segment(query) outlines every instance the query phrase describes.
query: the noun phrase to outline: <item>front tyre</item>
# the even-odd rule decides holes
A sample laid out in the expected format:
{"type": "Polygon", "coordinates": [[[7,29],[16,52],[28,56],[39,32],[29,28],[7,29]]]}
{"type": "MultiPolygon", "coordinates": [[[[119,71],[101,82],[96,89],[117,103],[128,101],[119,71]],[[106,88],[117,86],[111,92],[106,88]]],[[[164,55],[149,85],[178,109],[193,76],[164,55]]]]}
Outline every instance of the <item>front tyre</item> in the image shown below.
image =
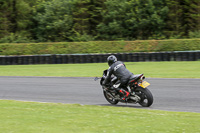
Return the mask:
{"type": "Polygon", "coordinates": [[[152,94],[147,88],[137,87],[135,90],[136,95],[137,95],[142,99],[138,102],[141,106],[145,107],[148,107],[152,105],[153,101],[153,97],[152,94]]]}
{"type": "Polygon", "coordinates": [[[108,94],[104,91],[103,92],[104,96],[108,102],[114,105],[116,105],[119,101],[114,99],[108,94]]]}

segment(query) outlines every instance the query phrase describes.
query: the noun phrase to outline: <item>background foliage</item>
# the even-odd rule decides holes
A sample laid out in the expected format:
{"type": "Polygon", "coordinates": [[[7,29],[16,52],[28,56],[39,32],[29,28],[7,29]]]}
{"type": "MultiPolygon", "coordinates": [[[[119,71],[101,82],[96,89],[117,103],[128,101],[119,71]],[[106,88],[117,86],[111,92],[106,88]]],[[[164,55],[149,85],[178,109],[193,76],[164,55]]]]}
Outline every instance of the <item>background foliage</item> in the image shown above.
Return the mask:
{"type": "Polygon", "coordinates": [[[48,54],[67,54],[98,53],[121,53],[142,52],[149,52],[170,51],[181,51],[196,50],[200,50],[200,39],[170,39],[166,40],[149,40],[127,41],[99,41],[77,42],[69,42],[39,43],[1,43],[0,46],[0,55],[29,55],[48,54]]]}
{"type": "Polygon", "coordinates": [[[56,42],[67,41],[83,41],[106,40],[142,40],[147,39],[192,38],[199,38],[200,34],[200,0],[141,0],[67,0],[0,0],[0,42],[43,42],[52,41],[56,42]]]}

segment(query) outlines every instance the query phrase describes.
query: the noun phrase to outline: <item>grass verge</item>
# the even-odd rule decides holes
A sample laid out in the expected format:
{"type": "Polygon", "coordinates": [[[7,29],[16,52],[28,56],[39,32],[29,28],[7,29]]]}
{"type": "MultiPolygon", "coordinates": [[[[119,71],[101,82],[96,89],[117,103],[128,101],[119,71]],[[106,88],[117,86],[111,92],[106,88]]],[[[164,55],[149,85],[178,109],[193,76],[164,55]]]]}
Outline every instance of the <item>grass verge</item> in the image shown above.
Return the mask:
{"type": "MultiPolygon", "coordinates": [[[[104,69],[108,69],[108,67],[107,63],[94,63],[90,64],[56,64],[34,65],[16,65],[0,66],[0,76],[49,76],[68,77],[90,77],[101,76],[104,69]]],[[[176,61],[177,62],[125,62],[126,65],[129,70],[135,74],[144,73],[146,77],[163,78],[200,78],[200,61],[191,61],[183,62],[185,61],[180,62],[176,61]]]]}
{"type": "Polygon", "coordinates": [[[4,100],[0,100],[0,132],[5,133],[41,133],[45,132],[50,133],[86,133],[84,132],[90,133],[115,132],[119,133],[124,132],[130,133],[135,132],[143,133],[148,132],[157,133],[195,133],[200,132],[199,121],[200,123],[200,113],[180,112],[170,112],[166,111],[150,110],[121,107],[107,107],[103,106],[83,105],[74,104],[44,103],[25,102],[4,100]]]}

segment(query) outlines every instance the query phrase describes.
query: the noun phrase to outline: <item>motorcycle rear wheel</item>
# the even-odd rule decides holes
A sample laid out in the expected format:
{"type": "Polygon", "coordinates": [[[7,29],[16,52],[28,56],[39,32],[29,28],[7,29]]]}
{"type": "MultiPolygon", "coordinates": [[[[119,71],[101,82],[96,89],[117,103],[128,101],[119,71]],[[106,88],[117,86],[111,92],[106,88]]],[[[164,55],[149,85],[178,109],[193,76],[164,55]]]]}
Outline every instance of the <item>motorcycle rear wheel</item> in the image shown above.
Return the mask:
{"type": "Polygon", "coordinates": [[[147,88],[137,87],[135,91],[136,95],[137,95],[141,98],[140,102],[138,102],[141,106],[146,107],[148,107],[152,105],[153,101],[153,95],[152,94],[147,88]]]}
{"type": "Polygon", "coordinates": [[[110,96],[104,91],[103,92],[104,96],[106,100],[110,103],[114,105],[116,105],[119,101],[114,99],[110,96]]]}

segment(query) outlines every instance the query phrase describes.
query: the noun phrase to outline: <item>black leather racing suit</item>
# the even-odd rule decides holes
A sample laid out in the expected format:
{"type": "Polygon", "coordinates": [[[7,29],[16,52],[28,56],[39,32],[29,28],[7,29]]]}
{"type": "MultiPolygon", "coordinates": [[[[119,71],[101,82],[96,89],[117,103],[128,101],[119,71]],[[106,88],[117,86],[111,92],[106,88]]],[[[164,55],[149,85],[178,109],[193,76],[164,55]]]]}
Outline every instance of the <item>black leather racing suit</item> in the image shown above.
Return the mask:
{"type": "Polygon", "coordinates": [[[126,68],[125,64],[123,62],[119,61],[118,61],[114,63],[109,67],[106,78],[105,79],[103,84],[107,84],[108,80],[110,79],[112,74],[118,78],[118,82],[113,85],[114,88],[117,89],[122,87],[126,85],[131,77],[132,75],[133,77],[133,73],[132,73],[127,69],[126,68]]]}

